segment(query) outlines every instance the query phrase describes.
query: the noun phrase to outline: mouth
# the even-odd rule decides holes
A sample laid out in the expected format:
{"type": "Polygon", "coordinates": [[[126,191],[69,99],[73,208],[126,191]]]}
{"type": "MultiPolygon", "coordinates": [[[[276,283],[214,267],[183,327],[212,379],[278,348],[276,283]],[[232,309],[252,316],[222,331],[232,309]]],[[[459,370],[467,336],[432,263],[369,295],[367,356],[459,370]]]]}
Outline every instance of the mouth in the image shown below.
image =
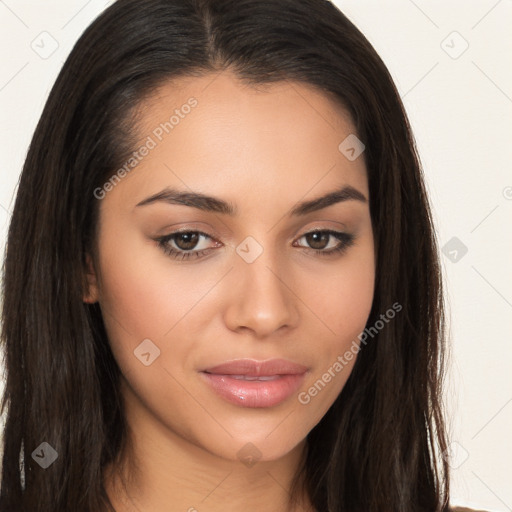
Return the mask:
{"type": "Polygon", "coordinates": [[[284,359],[275,359],[264,361],[259,361],[247,359],[241,359],[228,362],[200,371],[201,376],[213,391],[222,398],[231,403],[242,407],[259,408],[274,407],[288,399],[301,385],[308,370],[306,366],[300,365],[284,359]]]}

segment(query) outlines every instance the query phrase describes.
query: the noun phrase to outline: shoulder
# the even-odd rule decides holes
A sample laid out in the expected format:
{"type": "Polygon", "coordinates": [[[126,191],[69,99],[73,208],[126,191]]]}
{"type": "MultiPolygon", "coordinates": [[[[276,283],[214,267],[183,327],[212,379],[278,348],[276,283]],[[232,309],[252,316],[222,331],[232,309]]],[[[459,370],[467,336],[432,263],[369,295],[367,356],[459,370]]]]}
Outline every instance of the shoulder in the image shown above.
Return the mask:
{"type": "Polygon", "coordinates": [[[450,512],[487,512],[483,510],[479,510],[462,507],[452,507],[451,509],[450,507],[450,512]]]}

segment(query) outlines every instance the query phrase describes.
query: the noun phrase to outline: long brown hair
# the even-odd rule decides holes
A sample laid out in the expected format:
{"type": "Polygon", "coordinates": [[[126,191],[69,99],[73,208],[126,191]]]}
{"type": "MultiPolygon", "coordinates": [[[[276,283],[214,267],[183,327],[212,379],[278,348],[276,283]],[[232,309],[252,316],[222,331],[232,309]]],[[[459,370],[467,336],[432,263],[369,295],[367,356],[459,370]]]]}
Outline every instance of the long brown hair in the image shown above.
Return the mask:
{"type": "Polygon", "coordinates": [[[106,465],[119,459],[128,437],[119,387],[119,369],[110,349],[99,305],[83,303],[85,254],[94,252],[99,205],[93,190],[105,183],[134,149],[133,111],[162,83],[183,76],[198,76],[230,69],[249,86],[286,80],[311,84],[346,107],[365,149],[377,263],[374,301],[367,325],[374,325],[384,311],[397,301],[404,309],[361,350],[349,380],[333,405],[307,437],[307,452],[293,489],[302,481],[318,512],[447,511],[449,481],[446,461],[441,455],[447,446],[441,403],[441,387],[444,370],[444,303],[437,242],[421,168],[407,116],[389,72],[367,39],[329,0],[118,0],[89,26],[70,53],[52,89],[36,129],[22,171],[8,236],[3,274],[3,321],[1,342],[5,352],[6,384],[1,413],[6,410],[0,496],[0,512],[92,512],[112,510],[101,479],[106,465]],[[46,441],[59,456],[51,466],[43,470],[32,454],[46,441]]]}

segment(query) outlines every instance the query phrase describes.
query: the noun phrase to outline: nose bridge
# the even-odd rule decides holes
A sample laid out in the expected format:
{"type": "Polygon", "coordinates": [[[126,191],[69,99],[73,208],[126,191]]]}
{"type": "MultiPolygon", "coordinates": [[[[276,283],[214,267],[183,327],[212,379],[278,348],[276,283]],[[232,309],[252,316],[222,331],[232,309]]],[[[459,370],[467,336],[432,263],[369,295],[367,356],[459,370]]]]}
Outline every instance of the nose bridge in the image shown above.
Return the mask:
{"type": "Polygon", "coordinates": [[[297,322],[298,316],[297,306],[292,292],[287,285],[289,278],[289,268],[276,250],[272,249],[269,242],[264,246],[251,237],[247,237],[243,242],[238,245],[233,278],[235,281],[234,290],[226,319],[232,329],[248,328],[260,335],[266,335],[284,326],[293,326],[297,322]]]}

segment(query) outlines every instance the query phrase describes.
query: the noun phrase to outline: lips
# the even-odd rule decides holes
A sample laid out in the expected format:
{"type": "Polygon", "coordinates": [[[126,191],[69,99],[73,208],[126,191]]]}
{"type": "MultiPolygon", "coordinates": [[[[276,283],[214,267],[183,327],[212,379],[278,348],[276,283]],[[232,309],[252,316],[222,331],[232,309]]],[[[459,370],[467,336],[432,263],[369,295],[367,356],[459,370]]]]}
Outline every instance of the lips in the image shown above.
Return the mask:
{"type": "Polygon", "coordinates": [[[241,359],[228,362],[202,370],[200,374],[214,392],[229,402],[239,406],[256,408],[276,406],[291,396],[300,386],[308,369],[307,367],[284,359],[275,359],[264,361],[260,361],[248,359],[241,359]]]}

